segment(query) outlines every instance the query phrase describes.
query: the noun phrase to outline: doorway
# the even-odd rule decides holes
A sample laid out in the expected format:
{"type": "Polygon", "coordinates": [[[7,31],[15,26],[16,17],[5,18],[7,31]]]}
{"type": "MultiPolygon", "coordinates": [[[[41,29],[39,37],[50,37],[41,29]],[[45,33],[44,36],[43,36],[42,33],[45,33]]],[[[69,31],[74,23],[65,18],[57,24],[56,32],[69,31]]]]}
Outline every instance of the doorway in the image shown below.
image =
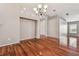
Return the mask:
{"type": "Polygon", "coordinates": [[[77,39],[78,35],[78,22],[68,22],[68,46],[72,47],[77,48],[77,41],[78,37],[77,39]]]}
{"type": "Polygon", "coordinates": [[[20,36],[21,40],[23,40],[32,39],[36,37],[36,20],[26,18],[20,17],[20,36]]]}

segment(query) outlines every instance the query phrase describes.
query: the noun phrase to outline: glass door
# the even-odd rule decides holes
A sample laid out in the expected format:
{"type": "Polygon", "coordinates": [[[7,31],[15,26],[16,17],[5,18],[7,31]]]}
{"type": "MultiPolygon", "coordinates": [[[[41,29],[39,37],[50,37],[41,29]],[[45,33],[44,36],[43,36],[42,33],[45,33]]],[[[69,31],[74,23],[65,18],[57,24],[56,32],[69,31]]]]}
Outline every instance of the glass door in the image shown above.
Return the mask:
{"type": "Polygon", "coordinates": [[[69,40],[68,46],[71,47],[75,47],[76,49],[77,45],[77,23],[71,22],[69,24],[69,31],[68,36],[69,34],[68,38],[69,36],[68,42],[69,40]]]}

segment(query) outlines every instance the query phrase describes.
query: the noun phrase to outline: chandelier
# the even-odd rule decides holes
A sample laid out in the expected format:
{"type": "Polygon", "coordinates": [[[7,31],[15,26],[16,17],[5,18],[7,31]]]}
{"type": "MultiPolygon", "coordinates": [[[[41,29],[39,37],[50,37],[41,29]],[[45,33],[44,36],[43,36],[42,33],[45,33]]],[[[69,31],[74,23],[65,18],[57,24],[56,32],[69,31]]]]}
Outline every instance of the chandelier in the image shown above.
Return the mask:
{"type": "Polygon", "coordinates": [[[34,11],[37,15],[42,16],[45,14],[48,8],[48,6],[43,4],[39,4],[36,8],[33,8],[34,11]]]}

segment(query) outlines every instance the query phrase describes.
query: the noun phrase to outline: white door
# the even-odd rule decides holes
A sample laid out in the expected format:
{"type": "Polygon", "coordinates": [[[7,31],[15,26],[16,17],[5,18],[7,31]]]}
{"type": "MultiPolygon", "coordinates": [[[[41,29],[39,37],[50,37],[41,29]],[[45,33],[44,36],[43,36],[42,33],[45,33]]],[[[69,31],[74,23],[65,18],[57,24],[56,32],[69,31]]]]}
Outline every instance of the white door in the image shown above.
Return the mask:
{"type": "Polygon", "coordinates": [[[26,19],[21,19],[21,29],[20,27],[21,31],[21,38],[22,40],[35,38],[35,21],[26,19]]]}

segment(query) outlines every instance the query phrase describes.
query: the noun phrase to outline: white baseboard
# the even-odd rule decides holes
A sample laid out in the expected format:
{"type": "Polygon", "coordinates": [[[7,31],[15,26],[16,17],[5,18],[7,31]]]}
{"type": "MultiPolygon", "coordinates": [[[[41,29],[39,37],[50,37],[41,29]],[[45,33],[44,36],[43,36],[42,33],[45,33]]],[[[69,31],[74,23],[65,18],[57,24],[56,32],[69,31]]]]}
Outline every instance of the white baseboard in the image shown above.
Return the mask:
{"type": "Polygon", "coordinates": [[[1,45],[0,46],[1,47],[14,44],[20,43],[18,42],[20,41],[12,43],[1,45]]]}

